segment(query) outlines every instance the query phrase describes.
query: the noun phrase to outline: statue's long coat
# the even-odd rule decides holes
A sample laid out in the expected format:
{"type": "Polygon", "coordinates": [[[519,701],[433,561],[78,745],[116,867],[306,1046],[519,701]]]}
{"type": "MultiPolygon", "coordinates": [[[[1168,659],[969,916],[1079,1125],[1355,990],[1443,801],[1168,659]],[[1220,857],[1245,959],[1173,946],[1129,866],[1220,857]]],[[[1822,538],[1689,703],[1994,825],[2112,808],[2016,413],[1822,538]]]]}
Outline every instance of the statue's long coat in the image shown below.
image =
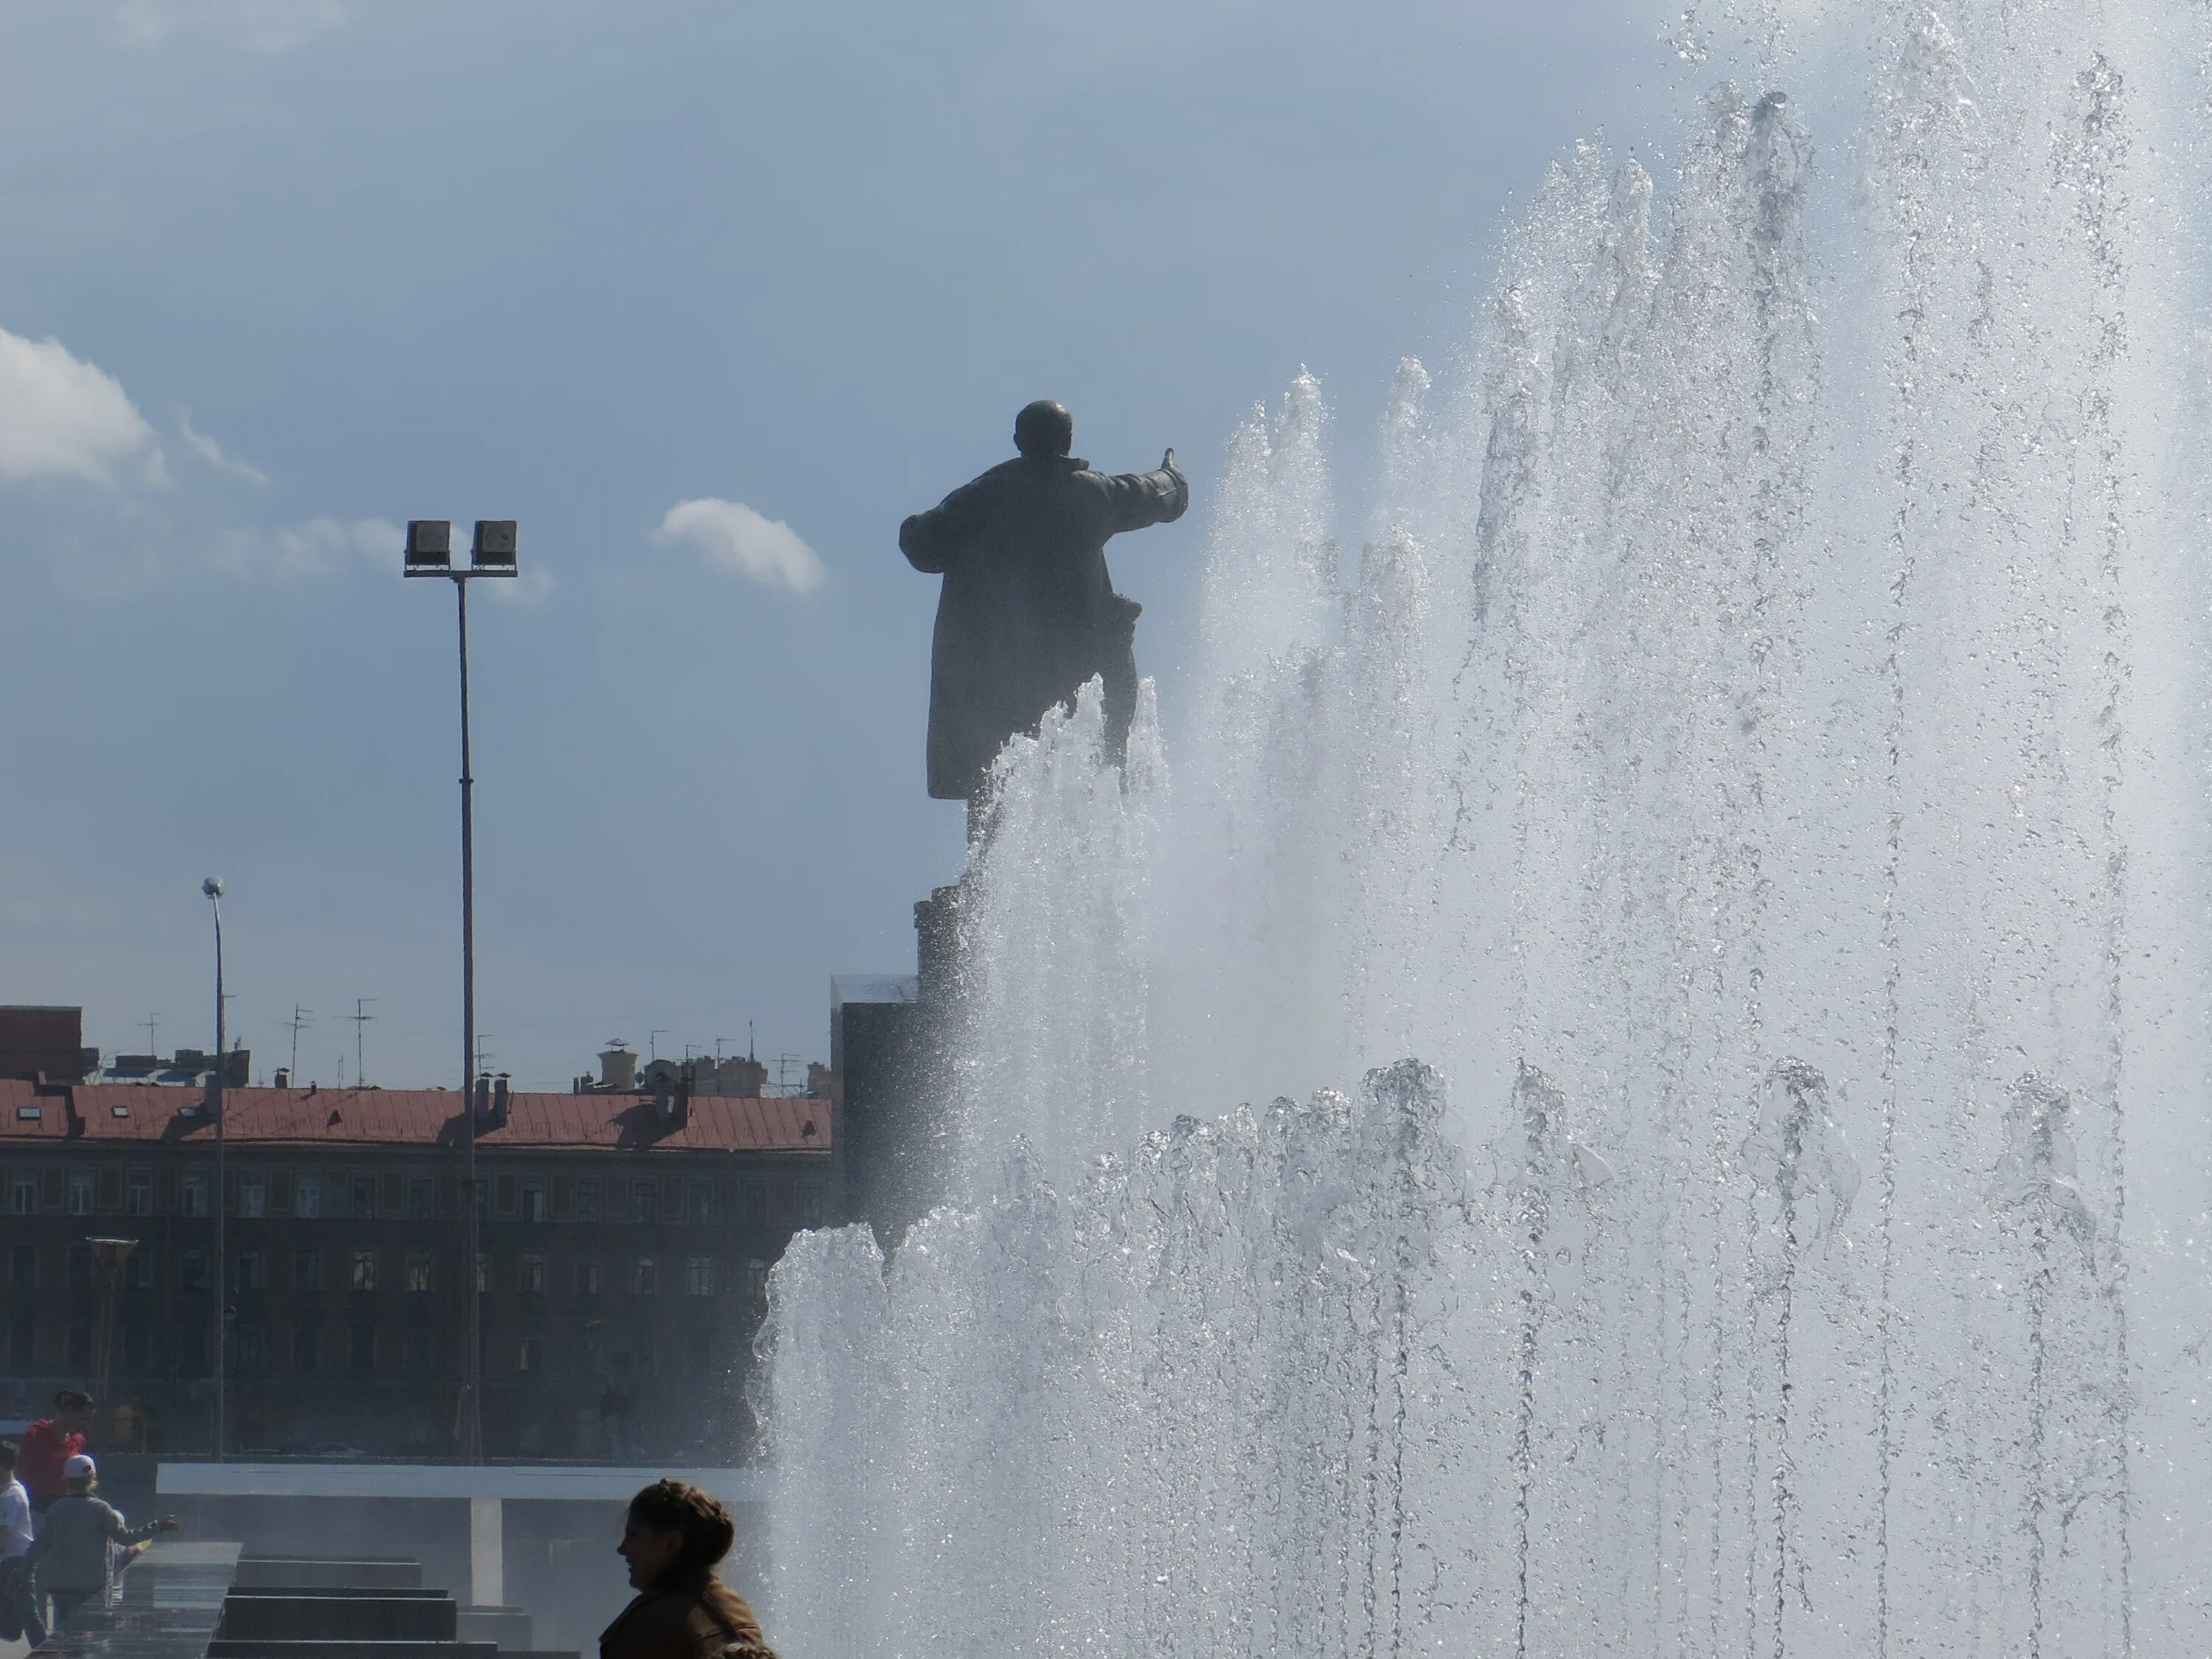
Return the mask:
{"type": "Polygon", "coordinates": [[[901,526],[900,548],[917,570],[944,576],[934,632],[927,750],[928,792],[933,799],[971,799],[981,791],[992,761],[1011,735],[1035,730],[1045,711],[1066,701],[1094,674],[1106,677],[1109,722],[1124,736],[1135,686],[1132,640],[1137,605],[1115,593],[1103,551],[1113,534],[1179,519],[1188,506],[1188,484],[1173,467],[1142,475],[1103,476],[1077,458],[1018,458],[993,468],[901,526]]]}

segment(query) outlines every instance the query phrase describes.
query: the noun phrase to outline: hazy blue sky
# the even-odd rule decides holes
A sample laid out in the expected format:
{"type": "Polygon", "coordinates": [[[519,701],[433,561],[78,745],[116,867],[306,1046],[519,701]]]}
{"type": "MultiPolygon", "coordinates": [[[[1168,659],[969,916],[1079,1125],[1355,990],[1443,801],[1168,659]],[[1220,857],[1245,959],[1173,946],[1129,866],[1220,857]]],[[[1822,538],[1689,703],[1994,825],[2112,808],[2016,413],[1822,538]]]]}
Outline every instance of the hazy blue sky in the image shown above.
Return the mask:
{"type": "Polygon", "coordinates": [[[212,1020],[203,874],[226,877],[234,1024],[265,1071],[304,1004],[303,1074],[350,1077],[354,999],[372,997],[368,1075],[388,1084],[445,1081],[459,1048],[453,602],[447,587],[398,579],[397,520],[518,517],[528,580],[476,613],[481,1022],[494,1062],[531,1086],[562,1086],[611,1036],[674,1053],[757,1031],[763,1054],[824,1055],[830,973],[911,969],[910,903],[959,868],[960,811],[923,798],[923,714],[933,587],[898,557],[896,521],[1004,455],[1013,409],[1039,394],[1071,404],[1080,453],[1115,471],[1152,465],[1170,443],[1193,474],[1195,509],[1181,525],[1116,544],[1117,580],[1148,605],[1140,653],[1161,681],[1170,723],[1210,488],[1238,415],[1307,363],[1322,376],[1354,468],[1400,353],[1449,354],[1485,281],[1504,213],[1572,140],[1604,125],[1623,143],[1662,136],[1683,72],[1658,36],[1667,9],[1626,0],[1389,4],[1221,0],[1099,7],[702,0],[0,0],[0,681],[10,747],[0,842],[0,1000],[78,1002],[104,1048],[205,1042],[212,1020]]]}

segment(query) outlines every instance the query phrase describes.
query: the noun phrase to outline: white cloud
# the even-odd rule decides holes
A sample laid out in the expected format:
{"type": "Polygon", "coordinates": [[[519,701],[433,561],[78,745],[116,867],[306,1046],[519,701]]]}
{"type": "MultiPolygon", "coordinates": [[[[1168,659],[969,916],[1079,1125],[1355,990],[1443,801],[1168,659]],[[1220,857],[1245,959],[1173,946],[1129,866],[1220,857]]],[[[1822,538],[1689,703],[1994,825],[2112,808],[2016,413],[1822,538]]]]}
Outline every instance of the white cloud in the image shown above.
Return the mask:
{"type": "Polygon", "coordinates": [[[671,508],[652,538],[660,546],[689,545],[716,568],[802,594],[820,585],[828,573],[818,555],[785,522],[769,520],[748,505],[713,498],[685,501],[671,508]]]}
{"type": "Polygon", "coordinates": [[[362,561],[380,564],[396,574],[404,544],[404,529],[391,520],[378,519],[343,520],[327,515],[319,516],[273,531],[242,530],[228,532],[218,538],[205,561],[206,567],[223,574],[247,578],[295,579],[328,577],[362,561]]]}
{"type": "Polygon", "coordinates": [[[539,609],[550,603],[560,586],[553,572],[541,564],[532,563],[523,568],[514,578],[493,580],[483,586],[497,603],[525,609],[539,609]]]}
{"type": "Polygon", "coordinates": [[[343,0],[122,0],[116,11],[117,27],[126,44],[142,46],[158,46],[186,29],[216,34],[252,51],[274,54],[289,51],[343,25],[347,13],[343,0]]]}
{"type": "Polygon", "coordinates": [[[263,471],[227,454],[215,438],[195,428],[189,410],[179,408],[177,412],[178,429],[186,446],[210,467],[218,471],[265,488],[270,481],[263,471]]]}
{"type": "Polygon", "coordinates": [[[71,477],[108,483],[115,464],[136,457],[145,465],[149,482],[162,482],[161,458],[151,428],[118,381],[92,364],[75,356],[56,339],[33,341],[0,329],[0,480],[19,481],[47,477],[71,477]]]}

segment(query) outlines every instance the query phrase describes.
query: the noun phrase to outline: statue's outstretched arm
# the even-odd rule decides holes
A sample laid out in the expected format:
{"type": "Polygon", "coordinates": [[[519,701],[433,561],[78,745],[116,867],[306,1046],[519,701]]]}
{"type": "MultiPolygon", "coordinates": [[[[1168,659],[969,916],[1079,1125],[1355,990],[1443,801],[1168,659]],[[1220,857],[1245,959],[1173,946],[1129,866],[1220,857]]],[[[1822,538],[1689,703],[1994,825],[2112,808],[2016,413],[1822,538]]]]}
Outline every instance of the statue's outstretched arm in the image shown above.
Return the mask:
{"type": "Polygon", "coordinates": [[[945,574],[975,538],[977,510],[973,484],[954,491],[935,507],[905,519],[900,529],[900,549],[915,568],[926,574],[945,574]]]}
{"type": "Polygon", "coordinates": [[[948,566],[950,550],[945,544],[941,508],[912,515],[902,521],[899,533],[900,549],[913,567],[926,574],[943,574],[948,566]]]}
{"type": "Polygon", "coordinates": [[[1106,480],[1115,533],[1173,521],[1182,517],[1188,504],[1188,481],[1175,465],[1171,448],[1165,453],[1161,468],[1148,473],[1115,476],[1106,480]]]}

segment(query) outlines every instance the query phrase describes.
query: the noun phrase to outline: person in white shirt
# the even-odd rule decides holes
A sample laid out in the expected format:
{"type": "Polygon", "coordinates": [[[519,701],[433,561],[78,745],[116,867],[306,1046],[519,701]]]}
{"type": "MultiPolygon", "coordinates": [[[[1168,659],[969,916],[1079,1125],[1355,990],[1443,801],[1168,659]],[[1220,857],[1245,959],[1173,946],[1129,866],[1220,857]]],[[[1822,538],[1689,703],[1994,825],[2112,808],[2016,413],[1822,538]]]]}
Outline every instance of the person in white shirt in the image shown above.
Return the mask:
{"type": "Polygon", "coordinates": [[[15,1474],[18,1452],[15,1442],[0,1440],[0,1638],[25,1638],[33,1650],[43,1644],[47,1633],[39,1613],[27,1557],[35,1539],[28,1492],[15,1474]]]}

